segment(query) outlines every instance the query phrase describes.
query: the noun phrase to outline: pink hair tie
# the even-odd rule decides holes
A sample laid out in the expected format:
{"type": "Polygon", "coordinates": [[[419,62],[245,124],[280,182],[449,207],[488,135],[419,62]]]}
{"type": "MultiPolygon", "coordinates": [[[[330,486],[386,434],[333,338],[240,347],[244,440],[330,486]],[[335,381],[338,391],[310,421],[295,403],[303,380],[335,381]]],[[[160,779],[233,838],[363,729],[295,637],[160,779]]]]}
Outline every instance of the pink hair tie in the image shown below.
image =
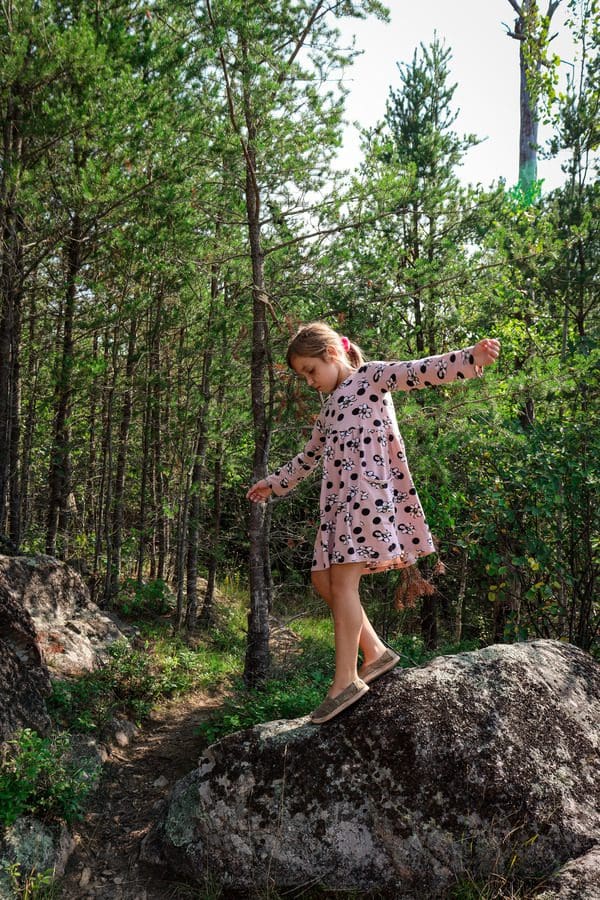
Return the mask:
{"type": "Polygon", "coordinates": [[[345,336],[341,336],[340,340],[343,348],[345,352],[348,352],[350,348],[350,343],[349,339],[345,336]]]}

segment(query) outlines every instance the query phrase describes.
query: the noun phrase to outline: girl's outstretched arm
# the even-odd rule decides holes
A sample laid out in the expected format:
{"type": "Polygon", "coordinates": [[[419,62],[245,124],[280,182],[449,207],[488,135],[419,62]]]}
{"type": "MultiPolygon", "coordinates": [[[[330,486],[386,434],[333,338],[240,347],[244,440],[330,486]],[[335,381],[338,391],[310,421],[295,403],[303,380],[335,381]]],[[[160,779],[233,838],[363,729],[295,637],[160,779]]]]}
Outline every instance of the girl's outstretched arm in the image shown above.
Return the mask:
{"type": "Polygon", "coordinates": [[[321,459],[325,437],[320,417],[315,423],[311,437],[301,452],[286,464],[252,486],[246,495],[248,499],[254,502],[265,502],[271,494],[281,497],[289,493],[297,484],[311,473],[321,459]]]}
{"type": "Polygon", "coordinates": [[[372,362],[358,369],[359,374],[364,370],[367,381],[374,389],[393,391],[397,390],[410,391],[455,381],[473,378],[481,374],[483,367],[495,361],[499,354],[500,344],[496,339],[491,338],[482,340],[475,345],[443,354],[410,361],[384,362],[372,362]]]}

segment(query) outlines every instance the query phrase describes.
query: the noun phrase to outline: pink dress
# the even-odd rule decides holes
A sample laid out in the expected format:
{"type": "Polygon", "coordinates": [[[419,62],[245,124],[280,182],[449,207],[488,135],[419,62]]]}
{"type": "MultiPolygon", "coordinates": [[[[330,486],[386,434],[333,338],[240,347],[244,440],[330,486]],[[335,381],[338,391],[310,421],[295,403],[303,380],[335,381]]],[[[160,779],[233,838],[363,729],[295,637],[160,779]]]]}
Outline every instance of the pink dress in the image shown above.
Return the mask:
{"type": "Polygon", "coordinates": [[[267,478],[275,496],[285,496],[322,461],[323,468],[320,498],[320,525],[315,544],[312,570],[325,570],[333,564],[362,563],[365,572],[407,567],[436,549],[410,474],[390,392],[394,390],[413,390],[480,375],[470,348],[410,362],[368,362],[355,371],[330,394],[323,405],[310,438],[302,452],[267,478]]]}

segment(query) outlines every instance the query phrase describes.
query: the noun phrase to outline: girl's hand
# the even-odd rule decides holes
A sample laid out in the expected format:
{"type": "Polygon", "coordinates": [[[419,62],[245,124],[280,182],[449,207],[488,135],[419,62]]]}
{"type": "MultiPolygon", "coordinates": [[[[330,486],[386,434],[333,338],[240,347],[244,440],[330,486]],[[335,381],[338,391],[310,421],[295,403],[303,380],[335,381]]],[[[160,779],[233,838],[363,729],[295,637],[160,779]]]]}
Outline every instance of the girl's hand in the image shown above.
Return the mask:
{"type": "Polygon", "coordinates": [[[473,355],[476,366],[485,366],[495,362],[500,353],[500,342],[495,339],[483,339],[476,344],[473,349],[473,355]]]}
{"type": "Polygon", "coordinates": [[[262,479],[251,487],[248,491],[246,496],[248,500],[257,503],[262,502],[266,502],[272,493],[272,489],[266,480],[267,479],[262,479]]]}

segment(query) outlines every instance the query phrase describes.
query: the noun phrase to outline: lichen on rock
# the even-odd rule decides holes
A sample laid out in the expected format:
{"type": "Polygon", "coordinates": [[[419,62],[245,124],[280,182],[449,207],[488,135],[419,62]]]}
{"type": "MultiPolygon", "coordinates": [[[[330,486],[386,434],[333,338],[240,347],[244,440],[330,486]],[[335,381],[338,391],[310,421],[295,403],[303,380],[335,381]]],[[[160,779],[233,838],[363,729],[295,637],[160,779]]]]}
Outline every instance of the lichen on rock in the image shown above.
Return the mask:
{"type": "Polygon", "coordinates": [[[162,819],[144,845],[145,858],[171,866],[202,882],[208,873],[230,889],[249,891],[271,885],[281,889],[312,883],[334,890],[382,891],[396,898],[442,898],[464,875],[484,879],[503,870],[524,879],[538,879],[591,850],[600,832],[600,668],[591,657],[573,646],[553,641],[535,641],[443,657],[412,670],[398,670],[372,684],[369,694],[348,711],[320,728],[307,719],[270,723],[233,734],[213,745],[199,765],[175,786],[162,819]]]}

